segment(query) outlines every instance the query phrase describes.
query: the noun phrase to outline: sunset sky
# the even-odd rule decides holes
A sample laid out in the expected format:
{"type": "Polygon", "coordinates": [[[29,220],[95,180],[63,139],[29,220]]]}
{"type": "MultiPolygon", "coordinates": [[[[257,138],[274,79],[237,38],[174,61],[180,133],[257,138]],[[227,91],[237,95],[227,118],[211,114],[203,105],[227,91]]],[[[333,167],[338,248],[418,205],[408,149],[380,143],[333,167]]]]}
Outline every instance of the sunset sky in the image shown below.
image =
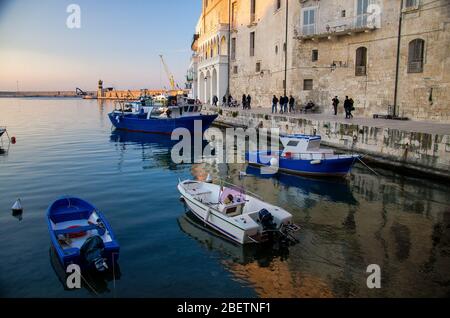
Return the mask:
{"type": "Polygon", "coordinates": [[[160,62],[158,54],[162,53],[177,82],[182,86],[191,55],[190,44],[201,9],[201,0],[131,0],[127,1],[113,0],[39,0],[0,0],[0,91],[16,91],[18,82],[19,90],[73,90],[78,87],[84,90],[95,90],[97,81],[103,78],[105,85],[123,89],[158,88],[169,84],[160,62]],[[66,12],[67,6],[73,3],[81,7],[81,29],[69,29],[65,24],[70,13],[66,12]]]}

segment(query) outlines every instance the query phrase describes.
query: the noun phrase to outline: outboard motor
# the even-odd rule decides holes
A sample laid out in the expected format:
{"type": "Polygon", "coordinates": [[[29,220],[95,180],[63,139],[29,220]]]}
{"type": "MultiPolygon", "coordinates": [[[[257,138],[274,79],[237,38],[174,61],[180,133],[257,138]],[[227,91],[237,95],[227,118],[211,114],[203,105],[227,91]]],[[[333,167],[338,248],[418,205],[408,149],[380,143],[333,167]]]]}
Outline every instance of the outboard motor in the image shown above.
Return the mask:
{"type": "Polygon", "coordinates": [[[87,239],[81,248],[80,251],[81,256],[89,268],[95,268],[97,271],[102,272],[107,271],[108,267],[103,256],[104,251],[105,247],[104,243],[101,237],[97,236],[94,236],[87,239]]]}
{"type": "Polygon", "coordinates": [[[258,216],[259,214],[259,219],[264,230],[272,230],[276,228],[276,225],[273,220],[274,220],[273,216],[268,210],[264,209],[263,209],[259,211],[258,216]]]}

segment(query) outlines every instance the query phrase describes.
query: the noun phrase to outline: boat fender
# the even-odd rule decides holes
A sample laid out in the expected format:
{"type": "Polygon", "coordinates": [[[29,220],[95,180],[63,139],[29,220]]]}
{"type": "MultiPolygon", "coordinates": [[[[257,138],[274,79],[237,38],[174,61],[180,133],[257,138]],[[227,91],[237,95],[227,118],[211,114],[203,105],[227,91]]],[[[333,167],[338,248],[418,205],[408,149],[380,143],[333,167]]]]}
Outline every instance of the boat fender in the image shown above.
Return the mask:
{"type": "MultiPolygon", "coordinates": [[[[79,232],[67,234],[67,237],[71,239],[79,238],[83,237],[87,235],[87,232],[83,231],[81,231],[79,232]]],[[[66,228],[68,229],[74,229],[82,226],[74,225],[76,226],[70,226],[66,228]]]]}
{"type": "Polygon", "coordinates": [[[278,167],[279,165],[279,160],[276,158],[274,157],[270,159],[270,166],[274,167],[278,167]]]}
{"type": "Polygon", "coordinates": [[[12,136],[14,137],[11,137],[11,142],[13,145],[16,144],[16,137],[12,136]]]}
{"type": "Polygon", "coordinates": [[[316,165],[321,164],[321,160],[313,160],[309,163],[311,163],[311,165],[316,165]]]}

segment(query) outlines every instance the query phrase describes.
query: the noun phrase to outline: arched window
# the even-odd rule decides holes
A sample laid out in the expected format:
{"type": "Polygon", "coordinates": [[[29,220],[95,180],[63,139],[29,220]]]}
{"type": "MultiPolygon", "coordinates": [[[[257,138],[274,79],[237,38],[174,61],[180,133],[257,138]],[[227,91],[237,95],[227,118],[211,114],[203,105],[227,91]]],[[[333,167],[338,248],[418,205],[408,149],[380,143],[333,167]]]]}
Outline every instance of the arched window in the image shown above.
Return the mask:
{"type": "Polygon", "coordinates": [[[425,41],[421,39],[415,39],[409,43],[408,64],[408,73],[422,73],[423,71],[424,53],[425,41]]]}
{"type": "Polygon", "coordinates": [[[361,47],[356,50],[355,69],[355,75],[358,76],[365,76],[367,73],[367,48],[363,47],[361,47]]]}

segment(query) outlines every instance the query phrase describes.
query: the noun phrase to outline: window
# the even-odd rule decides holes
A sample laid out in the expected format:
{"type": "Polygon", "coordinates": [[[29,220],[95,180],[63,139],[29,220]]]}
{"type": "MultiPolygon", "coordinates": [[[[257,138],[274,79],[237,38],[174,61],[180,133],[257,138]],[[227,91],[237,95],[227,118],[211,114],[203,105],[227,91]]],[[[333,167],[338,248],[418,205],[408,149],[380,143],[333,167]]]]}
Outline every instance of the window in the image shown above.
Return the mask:
{"type": "Polygon", "coordinates": [[[356,26],[359,27],[364,27],[367,25],[368,19],[367,11],[369,3],[369,0],[357,0],[357,9],[356,26]]]}
{"type": "Polygon", "coordinates": [[[295,147],[298,146],[299,142],[299,141],[292,140],[288,142],[287,146],[291,147],[295,147]]]}
{"type": "Polygon", "coordinates": [[[303,90],[307,91],[309,90],[313,90],[313,80],[311,79],[304,79],[303,88],[303,90]]]}
{"type": "Polygon", "coordinates": [[[255,54],[255,32],[251,32],[250,35],[250,56],[254,56],[255,54]]]}
{"type": "Polygon", "coordinates": [[[363,47],[361,47],[356,50],[355,67],[355,75],[358,76],[365,76],[367,73],[367,48],[363,47]]]}
{"type": "Polygon", "coordinates": [[[237,74],[238,72],[238,66],[234,66],[233,69],[233,74],[237,74]]]}
{"type": "Polygon", "coordinates": [[[313,50],[312,51],[312,62],[314,62],[318,61],[318,51],[319,50],[315,49],[313,50]]]}
{"type": "Polygon", "coordinates": [[[256,0],[251,0],[251,4],[250,9],[251,9],[250,16],[250,23],[254,23],[256,19],[256,0]]]}
{"type": "Polygon", "coordinates": [[[232,7],[231,19],[232,23],[232,29],[237,29],[237,24],[236,20],[237,14],[237,2],[233,2],[232,7]]]}
{"type": "Polygon", "coordinates": [[[231,41],[231,60],[235,60],[236,58],[236,38],[232,38],[231,41]]]}
{"type": "Polygon", "coordinates": [[[275,48],[275,53],[277,56],[278,52],[278,45],[276,45],[275,48]]]}
{"type": "Polygon", "coordinates": [[[342,10],[341,13],[341,17],[346,17],[346,10],[342,10]]]}
{"type": "Polygon", "coordinates": [[[258,73],[262,72],[261,71],[261,62],[257,62],[256,65],[255,71],[258,73]]]}
{"type": "Polygon", "coordinates": [[[425,41],[421,39],[415,39],[409,43],[408,62],[408,73],[423,73],[424,53],[425,41]]]}
{"type": "Polygon", "coordinates": [[[303,35],[310,35],[315,34],[316,30],[316,8],[308,8],[303,10],[302,21],[302,31],[303,35]]]}
{"type": "Polygon", "coordinates": [[[418,5],[418,1],[420,0],[406,0],[405,2],[405,6],[403,7],[408,8],[416,8],[418,5]]]}
{"type": "Polygon", "coordinates": [[[276,3],[275,10],[279,10],[281,7],[281,0],[276,0],[276,3]]]}

